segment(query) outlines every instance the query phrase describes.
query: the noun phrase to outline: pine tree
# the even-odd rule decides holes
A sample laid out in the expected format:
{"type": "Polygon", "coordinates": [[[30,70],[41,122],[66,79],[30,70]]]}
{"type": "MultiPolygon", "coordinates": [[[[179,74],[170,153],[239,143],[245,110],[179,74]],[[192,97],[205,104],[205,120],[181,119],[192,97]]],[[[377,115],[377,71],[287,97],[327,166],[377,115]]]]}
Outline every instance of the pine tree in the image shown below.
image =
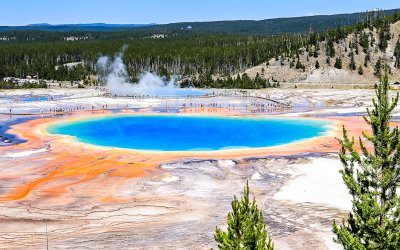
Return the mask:
{"type": "Polygon", "coordinates": [[[378,36],[379,34],[379,44],[378,44],[381,51],[385,51],[388,46],[388,40],[390,40],[390,28],[389,23],[385,21],[383,26],[381,27],[378,36]]]}
{"type": "Polygon", "coordinates": [[[335,62],[334,67],[338,69],[342,69],[342,61],[340,57],[337,57],[335,62]]]}
{"type": "Polygon", "coordinates": [[[313,55],[314,58],[318,58],[318,52],[317,47],[315,47],[313,55]]]}
{"type": "Polygon", "coordinates": [[[254,80],[254,87],[257,88],[264,88],[265,86],[265,81],[266,83],[265,79],[262,79],[259,74],[258,71],[254,80]]]}
{"type": "Polygon", "coordinates": [[[358,69],[358,71],[359,75],[363,75],[364,73],[362,66],[360,65],[358,69]]]}
{"type": "Polygon", "coordinates": [[[355,53],[351,52],[351,60],[349,66],[349,67],[351,70],[355,70],[356,68],[356,66],[354,58],[354,54],[355,53]]]}
{"type": "Polygon", "coordinates": [[[352,197],[352,210],[348,216],[347,221],[343,220],[342,225],[338,226],[334,220],[333,225],[333,231],[336,235],[335,242],[340,243],[346,249],[400,249],[400,197],[396,194],[400,183],[400,133],[397,127],[390,128],[391,113],[398,103],[399,95],[389,101],[389,89],[388,70],[386,69],[385,75],[380,78],[381,83],[376,87],[377,101],[373,100],[374,110],[367,109],[368,117],[363,118],[372,127],[372,135],[363,132],[364,139],[358,138],[363,157],[354,147],[355,143],[354,138],[350,139],[344,126],[343,129],[343,140],[339,140],[342,146],[340,154],[340,159],[344,167],[340,172],[347,187],[352,197]],[[374,147],[373,151],[368,150],[364,141],[368,141],[374,147]]]}
{"type": "Polygon", "coordinates": [[[253,202],[250,202],[249,195],[248,181],[244,190],[244,196],[239,201],[234,195],[234,199],[231,203],[232,209],[233,211],[228,214],[228,227],[227,232],[222,232],[220,228],[216,227],[216,231],[214,237],[220,249],[265,249],[272,250],[274,247],[271,239],[267,234],[263,220],[262,212],[257,207],[255,198],[253,198],[253,202]]]}
{"type": "Polygon", "coordinates": [[[364,62],[364,66],[367,67],[368,67],[368,61],[370,60],[370,56],[369,52],[365,55],[364,62]]]}
{"type": "Polygon", "coordinates": [[[335,50],[334,46],[333,41],[332,39],[328,39],[327,46],[327,56],[331,57],[332,59],[335,55],[335,50]]]}
{"type": "Polygon", "coordinates": [[[327,57],[326,60],[327,65],[331,65],[330,64],[331,60],[330,62],[330,57],[327,57]]]}
{"type": "Polygon", "coordinates": [[[400,39],[399,39],[396,44],[395,47],[394,53],[395,59],[395,67],[400,68],[400,39]]]}
{"type": "Polygon", "coordinates": [[[393,16],[394,22],[396,22],[400,20],[400,15],[397,10],[396,8],[394,15],[393,16]]]}
{"type": "Polygon", "coordinates": [[[301,69],[303,66],[299,59],[298,58],[296,65],[296,69],[301,69]]]}
{"type": "Polygon", "coordinates": [[[320,65],[318,60],[317,59],[315,66],[316,69],[319,69],[320,65]]]}
{"type": "Polygon", "coordinates": [[[375,65],[375,75],[380,77],[382,66],[382,61],[381,57],[379,57],[375,65]]]}

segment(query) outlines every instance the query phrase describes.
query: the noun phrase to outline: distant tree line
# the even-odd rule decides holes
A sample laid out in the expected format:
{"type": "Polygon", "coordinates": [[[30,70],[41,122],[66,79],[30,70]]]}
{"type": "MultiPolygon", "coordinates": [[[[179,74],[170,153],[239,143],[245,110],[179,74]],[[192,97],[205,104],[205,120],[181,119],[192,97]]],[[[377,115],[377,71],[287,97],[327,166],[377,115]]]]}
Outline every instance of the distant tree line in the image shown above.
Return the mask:
{"type": "Polygon", "coordinates": [[[183,87],[209,88],[222,88],[220,89],[229,88],[252,89],[280,87],[280,83],[273,79],[271,80],[262,78],[258,73],[254,79],[250,78],[245,72],[242,76],[239,73],[234,79],[229,75],[224,77],[220,77],[216,79],[212,78],[211,74],[203,75],[205,74],[201,75],[197,78],[181,80],[180,86],[183,87]]]}
{"type": "Polygon", "coordinates": [[[22,78],[39,73],[40,78],[59,80],[84,80],[89,76],[96,73],[96,61],[100,55],[115,55],[124,44],[128,45],[123,58],[132,80],[145,70],[165,75],[175,74],[185,76],[190,76],[204,74],[236,74],[248,68],[269,60],[282,54],[292,54],[297,52],[307,40],[306,35],[259,36],[251,35],[247,36],[225,35],[204,35],[199,37],[186,36],[162,39],[152,38],[144,38],[129,40],[99,40],[93,41],[18,43],[0,45],[0,77],[12,76],[22,78]],[[71,62],[84,62],[82,66],[78,66],[68,69],[61,65],[71,62]]]}
{"type": "Polygon", "coordinates": [[[47,88],[47,86],[46,82],[42,81],[39,82],[39,83],[27,81],[20,85],[21,84],[16,83],[13,81],[8,81],[0,80],[0,89],[17,89],[24,88],[22,89],[31,88],[47,88]]]}

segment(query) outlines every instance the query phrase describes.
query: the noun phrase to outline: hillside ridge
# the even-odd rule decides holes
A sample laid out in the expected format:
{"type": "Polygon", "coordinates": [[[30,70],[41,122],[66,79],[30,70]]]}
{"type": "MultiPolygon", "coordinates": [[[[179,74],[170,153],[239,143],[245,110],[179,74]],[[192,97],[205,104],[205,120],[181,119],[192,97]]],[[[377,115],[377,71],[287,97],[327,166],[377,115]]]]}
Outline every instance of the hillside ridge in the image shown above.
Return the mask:
{"type": "Polygon", "coordinates": [[[302,48],[303,53],[299,55],[299,62],[305,69],[300,68],[296,69],[296,65],[297,61],[288,61],[281,58],[274,58],[257,66],[246,69],[243,73],[248,74],[252,79],[258,74],[262,77],[282,82],[325,84],[331,83],[336,84],[358,83],[356,84],[369,83],[375,83],[379,81],[375,66],[380,58],[382,61],[382,71],[385,64],[389,65],[391,70],[391,74],[390,78],[392,82],[400,82],[400,70],[396,67],[395,62],[396,58],[394,54],[397,41],[400,39],[400,21],[390,25],[391,38],[388,42],[387,48],[383,51],[378,48],[379,34],[376,28],[372,31],[364,28],[363,32],[370,34],[369,43],[373,37],[372,45],[368,50],[370,57],[365,67],[365,58],[366,54],[361,46],[357,45],[358,49],[358,55],[355,48],[350,49],[349,44],[360,38],[352,34],[348,35],[346,39],[335,45],[336,55],[330,59],[330,64],[326,60],[327,58],[326,43],[323,41],[319,43],[321,49],[317,58],[310,55],[306,48],[302,48]],[[341,58],[342,64],[342,69],[336,68],[334,64],[337,58],[341,58]],[[355,69],[350,69],[351,57],[352,50],[355,64],[355,69]],[[316,60],[321,65],[316,69],[316,60]],[[363,72],[359,72],[360,65],[363,72]]]}
{"type": "MultiPolygon", "coordinates": [[[[130,24],[123,24],[117,25],[102,23],[97,24],[68,24],[52,25],[46,23],[42,25],[38,24],[23,26],[0,26],[0,31],[21,30],[61,31],[111,31],[134,30],[149,30],[172,29],[181,29],[203,31],[223,32],[237,34],[256,34],[271,35],[289,33],[299,33],[308,32],[311,28],[321,32],[329,28],[335,28],[338,26],[351,25],[355,24],[363,12],[354,12],[356,13],[325,15],[320,15],[293,17],[286,17],[256,20],[236,20],[214,21],[188,22],[181,22],[165,24],[145,24],[135,27],[126,27],[130,24]]],[[[394,13],[396,9],[384,10],[386,16],[394,13]]]]}

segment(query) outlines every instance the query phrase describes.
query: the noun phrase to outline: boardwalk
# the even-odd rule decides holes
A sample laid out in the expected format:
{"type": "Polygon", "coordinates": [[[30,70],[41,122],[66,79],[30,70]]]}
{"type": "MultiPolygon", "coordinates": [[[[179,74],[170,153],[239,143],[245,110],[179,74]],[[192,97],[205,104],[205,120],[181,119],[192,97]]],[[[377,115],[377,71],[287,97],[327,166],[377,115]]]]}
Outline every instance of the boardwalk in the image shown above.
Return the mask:
{"type": "Polygon", "coordinates": [[[3,109],[0,114],[5,115],[62,115],[60,114],[88,111],[98,111],[107,110],[111,111],[126,110],[147,109],[182,110],[192,108],[235,108],[237,109],[242,108],[253,111],[266,112],[293,108],[293,104],[274,99],[267,95],[266,96],[246,94],[240,92],[228,93],[224,92],[220,93],[213,93],[213,94],[185,96],[146,96],[142,95],[128,96],[117,96],[108,94],[104,94],[83,96],[73,96],[63,97],[55,99],[51,98],[45,100],[25,101],[18,101],[18,98],[7,103],[7,109],[3,109]],[[115,100],[126,100],[126,103],[115,104],[115,100]]]}

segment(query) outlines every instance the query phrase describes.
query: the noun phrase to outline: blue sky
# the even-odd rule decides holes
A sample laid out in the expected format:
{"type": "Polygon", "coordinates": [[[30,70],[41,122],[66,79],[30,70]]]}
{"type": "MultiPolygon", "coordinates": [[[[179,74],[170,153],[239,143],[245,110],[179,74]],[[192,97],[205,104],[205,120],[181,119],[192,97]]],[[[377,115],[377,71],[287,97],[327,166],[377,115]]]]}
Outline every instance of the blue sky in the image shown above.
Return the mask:
{"type": "Polygon", "coordinates": [[[35,23],[49,23],[53,24],[72,23],[89,23],[100,22],[121,24],[154,23],[166,23],[186,21],[200,21],[250,19],[255,20],[279,17],[288,17],[321,14],[327,14],[348,13],[376,9],[376,8],[387,9],[400,8],[400,0],[336,0],[332,1],[318,0],[225,0],[0,0],[0,25],[23,25],[35,23]]]}

